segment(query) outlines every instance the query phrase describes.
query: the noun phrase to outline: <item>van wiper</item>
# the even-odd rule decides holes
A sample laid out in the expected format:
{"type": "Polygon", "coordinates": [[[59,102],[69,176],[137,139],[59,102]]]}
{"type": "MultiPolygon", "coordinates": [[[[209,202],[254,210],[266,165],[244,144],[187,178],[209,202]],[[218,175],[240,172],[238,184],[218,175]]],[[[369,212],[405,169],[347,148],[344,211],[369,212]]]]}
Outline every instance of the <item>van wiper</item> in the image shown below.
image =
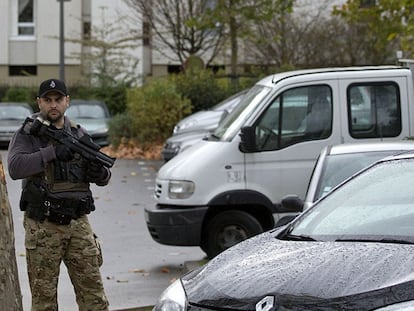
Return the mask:
{"type": "Polygon", "coordinates": [[[210,133],[210,134],[204,137],[203,140],[209,140],[207,141],[212,140],[213,140],[217,141],[221,138],[219,137],[213,133],[210,133]]]}
{"type": "Polygon", "coordinates": [[[303,241],[318,241],[310,236],[302,235],[298,235],[288,234],[284,236],[283,235],[282,240],[303,241]]]}
{"type": "Polygon", "coordinates": [[[397,239],[385,238],[377,240],[373,239],[360,239],[356,238],[352,239],[353,238],[349,238],[347,239],[336,239],[335,242],[366,242],[385,243],[406,244],[414,244],[414,242],[412,241],[405,240],[401,239],[397,239]]]}

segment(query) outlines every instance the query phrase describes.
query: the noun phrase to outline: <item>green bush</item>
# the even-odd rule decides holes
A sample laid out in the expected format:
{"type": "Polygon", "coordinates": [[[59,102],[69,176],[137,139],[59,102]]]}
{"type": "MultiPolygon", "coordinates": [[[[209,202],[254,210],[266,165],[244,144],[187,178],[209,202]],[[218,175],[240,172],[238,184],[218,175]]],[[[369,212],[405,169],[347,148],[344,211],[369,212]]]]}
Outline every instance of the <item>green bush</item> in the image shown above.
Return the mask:
{"type": "Polygon", "coordinates": [[[133,120],[130,114],[124,112],[116,115],[112,117],[108,123],[109,131],[109,140],[112,145],[116,148],[120,145],[123,139],[130,139],[134,137],[132,126],[133,120]]]}
{"type": "Polygon", "coordinates": [[[127,94],[127,112],[132,119],[132,130],[137,141],[142,144],[151,143],[160,143],[170,136],[174,125],[184,116],[191,112],[191,105],[190,101],[182,96],[178,91],[171,78],[162,78],[150,81],[142,87],[138,88],[130,89],[127,94]]]}
{"type": "Polygon", "coordinates": [[[186,74],[181,74],[174,76],[174,82],[177,86],[177,91],[184,97],[188,98],[191,102],[194,113],[195,112],[208,109],[215,105],[227,97],[228,92],[226,91],[226,87],[223,88],[212,72],[207,70],[200,71],[186,74]]]}

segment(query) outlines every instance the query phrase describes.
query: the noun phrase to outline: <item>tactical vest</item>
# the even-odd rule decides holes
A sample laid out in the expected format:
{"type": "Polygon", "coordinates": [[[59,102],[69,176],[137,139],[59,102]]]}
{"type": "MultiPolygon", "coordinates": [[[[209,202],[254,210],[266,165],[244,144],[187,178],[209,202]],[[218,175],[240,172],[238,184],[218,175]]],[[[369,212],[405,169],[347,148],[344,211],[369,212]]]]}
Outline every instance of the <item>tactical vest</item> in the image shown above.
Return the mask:
{"type": "MultiPolygon", "coordinates": [[[[76,196],[80,198],[90,195],[90,186],[86,179],[86,173],[88,162],[77,153],[71,161],[63,162],[56,159],[53,161],[47,163],[44,173],[28,178],[28,180],[32,180],[36,183],[39,183],[46,188],[49,195],[55,198],[69,198],[73,199],[76,196]]],[[[53,141],[46,140],[39,137],[32,137],[32,140],[35,151],[37,151],[41,148],[54,143],[53,141]]],[[[73,135],[77,137],[80,137],[79,126],[74,122],[70,121],[70,129],[73,135]]],[[[29,127],[24,129],[25,133],[30,133],[30,123],[29,127]]]]}

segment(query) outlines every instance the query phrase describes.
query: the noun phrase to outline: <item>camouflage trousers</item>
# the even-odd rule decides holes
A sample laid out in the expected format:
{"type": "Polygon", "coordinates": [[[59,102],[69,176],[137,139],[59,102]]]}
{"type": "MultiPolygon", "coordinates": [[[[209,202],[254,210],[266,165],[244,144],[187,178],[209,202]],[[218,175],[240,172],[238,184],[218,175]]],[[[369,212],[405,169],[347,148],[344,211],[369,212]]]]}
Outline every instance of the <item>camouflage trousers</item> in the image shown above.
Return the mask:
{"type": "Polygon", "coordinates": [[[73,285],[79,310],[86,311],[108,310],[108,302],[104,292],[103,283],[99,269],[102,264],[102,254],[98,243],[86,216],[71,221],[70,225],[58,225],[47,221],[39,222],[29,218],[25,215],[24,220],[27,267],[32,298],[32,311],[53,311],[58,310],[57,290],[61,261],[66,265],[69,276],[73,285]]]}

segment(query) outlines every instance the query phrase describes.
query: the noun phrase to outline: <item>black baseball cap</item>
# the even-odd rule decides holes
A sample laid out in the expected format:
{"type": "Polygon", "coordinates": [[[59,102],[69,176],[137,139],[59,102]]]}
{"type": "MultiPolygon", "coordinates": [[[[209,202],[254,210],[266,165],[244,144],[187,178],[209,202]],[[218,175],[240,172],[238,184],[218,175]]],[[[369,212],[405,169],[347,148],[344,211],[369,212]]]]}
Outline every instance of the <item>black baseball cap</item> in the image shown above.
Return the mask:
{"type": "Polygon", "coordinates": [[[44,97],[48,92],[53,91],[57,92],[65,96],[69,95],[67,93],[67,89],[65,84],[62,80],[56,79],[50,79],[43,81],[40,85],[38,95],[38,97],[44,97]]]}

